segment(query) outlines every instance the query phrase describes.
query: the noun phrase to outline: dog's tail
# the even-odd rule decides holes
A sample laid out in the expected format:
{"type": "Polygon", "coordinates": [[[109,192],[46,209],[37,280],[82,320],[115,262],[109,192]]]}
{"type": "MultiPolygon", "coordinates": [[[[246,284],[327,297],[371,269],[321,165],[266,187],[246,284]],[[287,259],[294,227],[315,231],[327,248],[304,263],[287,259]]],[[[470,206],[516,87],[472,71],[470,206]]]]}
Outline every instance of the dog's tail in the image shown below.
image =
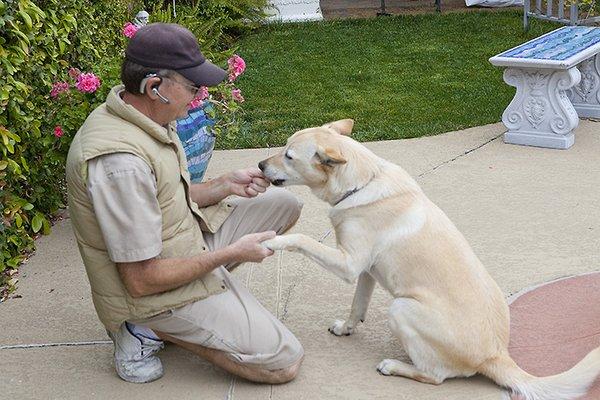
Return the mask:
{"type": "Polygon", "coordinates": [[[486,361],[478,371],[491,379],[499,385],[506,387],[521,395],[527,400],[568,400],[575,399],[584,395],[600,373],[600,346],[592,351],[582,360],[569,370],[559,374],[545,377],[535,377],[522,370],[507,353],[486,361]]]}

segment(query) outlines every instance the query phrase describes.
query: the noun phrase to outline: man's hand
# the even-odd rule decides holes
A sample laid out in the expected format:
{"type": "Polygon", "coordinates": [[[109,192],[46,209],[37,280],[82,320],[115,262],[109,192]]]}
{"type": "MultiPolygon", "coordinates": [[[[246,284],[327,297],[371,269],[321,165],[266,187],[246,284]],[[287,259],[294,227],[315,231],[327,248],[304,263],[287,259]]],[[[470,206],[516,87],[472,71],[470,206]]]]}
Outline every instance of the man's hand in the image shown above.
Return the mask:
{"type": "Polygon", "coordinates": [[[231,245],[238,256],[240,262],[262,262],[263,259],[274,254],[274,252],[261,244],[263,241],[274,238],[277,232],[271,231],[257,233],[245,235],[231,245]]]}
{"type": "Polygon", "coordinates": [[[254,197],[261,193],[265,192],[267,188],[270,184],[268,180],[266,180],[262,172],[256,167],[249,167],[251,168],[242,169],[231,172],[225,175],[224,177],[229,187],[231,193],[243,197],[254,197]]]}

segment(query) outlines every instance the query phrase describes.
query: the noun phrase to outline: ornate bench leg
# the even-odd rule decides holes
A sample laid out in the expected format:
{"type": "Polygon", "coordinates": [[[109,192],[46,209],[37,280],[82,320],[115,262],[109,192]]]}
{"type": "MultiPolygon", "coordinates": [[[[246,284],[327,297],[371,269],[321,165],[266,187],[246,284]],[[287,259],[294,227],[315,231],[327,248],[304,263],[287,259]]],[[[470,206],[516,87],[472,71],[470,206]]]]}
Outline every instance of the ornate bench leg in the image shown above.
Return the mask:
{"type": "Polygon", "coordinates": [[[582,62],[577,66],[581,74],[581,81],[572,88],[567,91],[568,95],[580,117],[595,118],[600,118],[600,54],[595,56],[582,62]]]}
{"type": "Polygon", "coordinates": [[[574,136],[572,132],[578,125],[579,119],[575,110],[565,91],[577,84],[580,80],[581,75],[577,67],[566,70],[562,70],[519,68],[507,68],[504,72],[504,79],[506,83],[517,88],[516,95],[503,113],[502,120],[508,130],[504,136],[504,141],[508,143],[551,148],[566,149],[574,144],[574,136]]]}

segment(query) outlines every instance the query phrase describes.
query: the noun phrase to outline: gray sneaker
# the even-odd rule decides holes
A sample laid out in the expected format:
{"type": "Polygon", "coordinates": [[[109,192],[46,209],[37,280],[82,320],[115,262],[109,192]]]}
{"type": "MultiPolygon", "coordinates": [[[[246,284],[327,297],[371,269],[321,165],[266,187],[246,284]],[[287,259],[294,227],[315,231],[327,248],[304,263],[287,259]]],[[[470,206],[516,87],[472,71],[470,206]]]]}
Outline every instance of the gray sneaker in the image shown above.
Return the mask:
{"type": "Polygon", "coordinates": [[[162,377],[164,373],[161,361],[155,354],[164,346],[163,342],[159,340],[155,340],[142,336],[137,336],[133,334],[125,321],[121,326],[117,333],[107,332],[114,343],[114,357],[116,370],[119,377],[128,382],[137,383],[144,383],[153,381],[162,377]]]}

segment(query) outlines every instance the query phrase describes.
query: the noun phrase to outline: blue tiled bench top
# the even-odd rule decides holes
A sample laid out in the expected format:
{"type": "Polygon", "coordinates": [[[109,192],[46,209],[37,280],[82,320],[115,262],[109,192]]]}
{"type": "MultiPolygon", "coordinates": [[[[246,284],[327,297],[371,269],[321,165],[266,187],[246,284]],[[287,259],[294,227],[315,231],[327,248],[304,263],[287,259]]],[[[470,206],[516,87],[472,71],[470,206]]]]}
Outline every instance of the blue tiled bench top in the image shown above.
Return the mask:
{"type": "Polygon", "coordinates": [[[538,68],[569,69],[580,62],[600,52],[600,28],[596,27],[576,26],[563,27],[492,57],[489,61],[495,66],[516,66],[538,68]]]}

